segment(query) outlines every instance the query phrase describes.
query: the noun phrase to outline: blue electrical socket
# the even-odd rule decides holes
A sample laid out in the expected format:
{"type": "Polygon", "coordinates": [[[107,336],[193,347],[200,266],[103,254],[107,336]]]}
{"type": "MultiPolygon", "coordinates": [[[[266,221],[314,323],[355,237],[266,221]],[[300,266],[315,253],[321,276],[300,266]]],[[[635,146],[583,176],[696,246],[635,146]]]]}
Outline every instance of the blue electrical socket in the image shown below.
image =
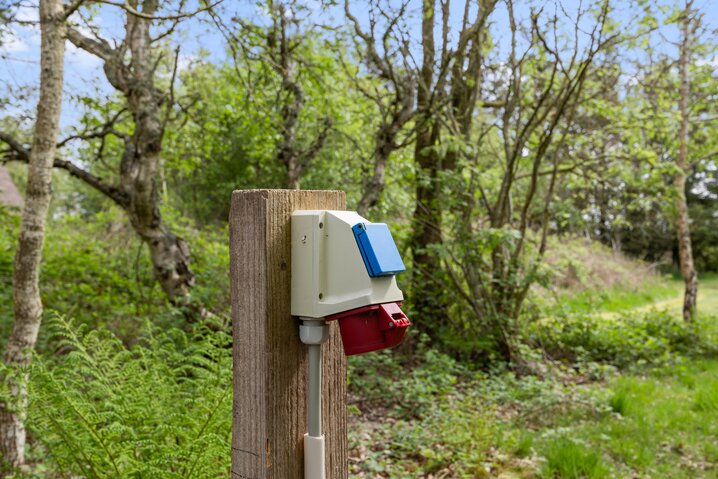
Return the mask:
{"type": "Polygon", "coordinates": [[[383,223],[359,223],[351,227],[369,275],[371,277],[391,276],[406,270],[396,245],[387,225],[383,223]]]}

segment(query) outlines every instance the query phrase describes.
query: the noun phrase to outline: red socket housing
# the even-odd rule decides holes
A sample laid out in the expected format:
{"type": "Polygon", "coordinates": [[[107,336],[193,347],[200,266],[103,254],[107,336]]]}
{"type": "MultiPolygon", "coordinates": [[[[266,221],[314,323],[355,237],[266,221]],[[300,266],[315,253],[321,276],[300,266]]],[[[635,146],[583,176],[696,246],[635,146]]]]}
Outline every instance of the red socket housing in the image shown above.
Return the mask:
{"type": "Polygon", "coordinates": [[[392,347],[401,343],[411,322],[400,309],[400,303],[393,302],[373,305],[347,311],[326,317],[326,321],[338,320],[345,353],[347,356],[365,353],[392,347]]]}

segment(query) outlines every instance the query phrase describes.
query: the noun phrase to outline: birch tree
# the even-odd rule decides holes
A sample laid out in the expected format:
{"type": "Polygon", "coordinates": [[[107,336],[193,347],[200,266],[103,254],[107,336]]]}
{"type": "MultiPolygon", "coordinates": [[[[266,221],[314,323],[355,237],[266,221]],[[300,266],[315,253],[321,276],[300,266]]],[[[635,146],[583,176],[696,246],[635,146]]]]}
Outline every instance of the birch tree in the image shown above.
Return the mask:
{"type": "Polygon", "coordinates": [[[32,146],[28,159],[28,172],[25,204],[22,215],[20,234],[13,272],[14,326],[7,343],[4,358],[4,367],[0,373],[0,377],[6,388],[6,396],[0,399],[0,450],[6,464],[12,468],[24,464],[26,436],[24,421],[27,403],[27,368],[31,361],[40,326],[43,309],[39,286],[39,279],[47,216],[51,198],[51,182],[60,118],[63,90],[65,39],[65,20],[72,7],[65,9],[61,0],[40,0],[39,13],[41,36],[40,69],[40,95],[37,108],[32,146]]]}

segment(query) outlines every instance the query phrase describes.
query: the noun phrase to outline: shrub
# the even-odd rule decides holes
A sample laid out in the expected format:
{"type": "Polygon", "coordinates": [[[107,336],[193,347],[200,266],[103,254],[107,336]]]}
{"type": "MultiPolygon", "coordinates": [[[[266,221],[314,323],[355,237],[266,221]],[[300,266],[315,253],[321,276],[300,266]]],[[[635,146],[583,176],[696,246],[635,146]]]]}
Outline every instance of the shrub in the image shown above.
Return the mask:
{"type": "Polygon", "coordinates": [[[11,331],[13,319],[12,284],[12,276],[15,246],[18,240],[20,217],[11,210],[0,205],[0,351],[4,350],[5,342],[11,331]]]}
{"type": "Polygon", "coordinates": [[[529,329],[530,338],[555,357],[572,360],[583,360],[605,362],[621,367],[647,363],[661,365],[676,359],[683,355],[704,353],[713,347],[702,339],[702,322],[687,323],[667,312],[654,311],[638,315],[625,314],[614,317],[607,317],[596,314],[561,314],[533,323],[529,329]]]}
{"type": "Polygon", "coordinates": [[[100,331],[91,331],[58,317],[49,321],[55,343],[63,354],[35,361],[31,376],[30,391],[29,428],[62,473],[92,479],[127,477],[180,478],[219,478],[228,476],[231,422],[231,338],[226,333],[213,331],[205,325],[197,325],[192,334],[176,329],[161,330],[145,324],[138,344],[128,349],[115,335],[100,331]]]}
{"type": "MultiPolygon", "coordinates": [[[[49,221],[41,274],[41,294],[46,311],[56,311],[72,317],[75,323],[87,325],[94,329],[107,329],[129,345],[136,341],[142,323],[150,318],[156,326],[168,327],[185,325],[187,319],[180,311],[170,305],[155,279],[151,262],[146,246],[131,229],[122,213],[116,209],[87,216],[69,215],[49,221]]],[[[226,245],[227,230],[219,228],[206,228],[201,231],[179,223],[174,230],[188,240],[192,251],[191,266],[196,276],[196,284],[192,291],[193,299],[215,314],[228,316],[229,306],[228,249],[226,245]]],[[[9,334],[13,322],[12,299],[12,263],[17,241],[19,218],[11,212],[0,208],[0,347],[9,334]]],[[[38,351],[45,351],[47,338],[43,327],[38,343],[38,351]]]]}

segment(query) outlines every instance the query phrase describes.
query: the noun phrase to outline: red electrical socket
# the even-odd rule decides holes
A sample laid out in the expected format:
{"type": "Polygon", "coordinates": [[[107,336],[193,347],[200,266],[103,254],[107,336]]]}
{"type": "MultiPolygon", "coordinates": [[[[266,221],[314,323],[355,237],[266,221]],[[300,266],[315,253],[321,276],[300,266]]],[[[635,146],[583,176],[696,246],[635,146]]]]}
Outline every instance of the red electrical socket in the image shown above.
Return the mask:
{"type": "Polygon", "coordinates": [[[326,317],[326,321],[338,320],[345,352],[347,356],[365,353],[392,347],[401,343],[411,322],[400,309],[400,303],[393,302],[373,305],[347,311],[326,317]]]}

